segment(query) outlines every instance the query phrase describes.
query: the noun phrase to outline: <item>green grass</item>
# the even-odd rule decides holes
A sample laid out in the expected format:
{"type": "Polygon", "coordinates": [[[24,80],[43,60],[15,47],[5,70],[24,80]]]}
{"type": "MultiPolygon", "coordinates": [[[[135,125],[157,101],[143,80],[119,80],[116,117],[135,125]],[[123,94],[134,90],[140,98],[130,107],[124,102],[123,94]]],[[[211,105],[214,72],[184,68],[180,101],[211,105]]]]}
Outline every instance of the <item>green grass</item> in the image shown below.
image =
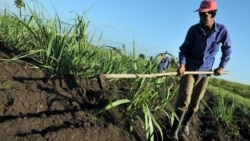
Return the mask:
{"type": "MultiPolygon", "coordinates": [[[[244,94],[238,93],[240,94],[236,94],[236,93],[223,89],[224,88],[220,85],[216,84],[216,86],[212,85],[209,85],[208,90],[209,91],[214,94],[214,95],[218,97],[218,96],[226,98],[231,101],[234,101],[234,104],[237,104],[240,108],[245,114],[248,114],[250,107],[250,98],[243,97],[247,94],[242,93],[244,94]]],[[[244,88],[245,85],[242,84],[241,87],[245,89],[248,87],[246,87],[244,88]]],[[[230,83],[232,82],[228,82],[226,83],[230,83]]],[[[219,81],[221,80],[216,80],[219,81]]],[[[239,85],[241,84],[236,84],[239,85]]],[[[234,84],[233,82],[232,84],[234,84]]]]}
{"type": "Polygon", "coordinates": [[[236,82],[232,82],[220,79],[216,79],[214,78],[210,80],[210,85],[215,86],[219,86],[219,88],[224,90],[230,92],[230,94],[236,95],[246,98],[248,98],[249,100],[250,96],[250,85],[242,84],[236,82]]]}

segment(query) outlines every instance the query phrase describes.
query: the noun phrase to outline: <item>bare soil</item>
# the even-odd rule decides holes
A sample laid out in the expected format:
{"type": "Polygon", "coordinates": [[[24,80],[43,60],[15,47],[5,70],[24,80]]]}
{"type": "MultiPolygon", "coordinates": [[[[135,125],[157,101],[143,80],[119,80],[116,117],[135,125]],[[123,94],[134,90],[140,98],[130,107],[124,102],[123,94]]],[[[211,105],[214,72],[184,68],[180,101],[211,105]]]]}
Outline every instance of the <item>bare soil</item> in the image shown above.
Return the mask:
{"type": "MultiPolygon", "coordinates": [[[[46,79],[46,74],[43,70],[31,68],[25,63],[12,61],[8,62],[0,61],[0,141],[89,141],[145,141],[145,133],[139,124],[134,132],[129,132],[129,125],[122,115],[115,112],[107,112],[101,115],[95,116],[95,113],[104,107],[107,103],[111,94],[121,91],[125,94],[129,84],[122,80],[118,82],[106,82],[103,88],[105,94],[104,96],[100,86],[96,79],[92,79],[80,78],[69,75],[63,76],[49,80],[46,79]]],[[[205,107],[201,105],[201,110],[194,117],[190,126],[191,130],[191,135],[185,140],[196,141],[245,141],[249,140],[250,134],[250,117],[241,115],[240,110],[235,114],[237,121],[229,125],[225,125],[221,123],[207,111],[205,107]]],[[[2,45],[0,47],[0,58],[10,58],[16,52],[2,45]]],[[[164,140],[169,140],[167,135],[170,127],[166,119],[162,119],[166,121],[166,130],[164,130],[164,140]]],[[[205,99],[212,102],[212,94],[207,93],[205,99]]]]}

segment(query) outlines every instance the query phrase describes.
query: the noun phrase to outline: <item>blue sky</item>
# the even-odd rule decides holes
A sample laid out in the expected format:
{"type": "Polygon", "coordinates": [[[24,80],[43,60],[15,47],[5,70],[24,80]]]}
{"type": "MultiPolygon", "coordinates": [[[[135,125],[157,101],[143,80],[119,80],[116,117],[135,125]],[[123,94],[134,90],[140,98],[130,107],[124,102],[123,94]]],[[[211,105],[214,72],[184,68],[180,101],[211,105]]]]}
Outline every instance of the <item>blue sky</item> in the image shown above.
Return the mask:
{"type": "MultiPolygon", "coordinates": [[[[190,2],[190,0],[107,0],[38,0],[45,8],[53,19],[56,11],[61,19],[66,22],[71,22],[76,16],[75,14],[82,15],[85,10],[86,14],[86,20],[90,21],[89,30],[90,34],[97,38],[98,38],[102,32],[102,45],[109,45],[117,47],[122,47],[122,44],[125,44],[127,51],[131,52],[134,40],[135,42],[137,54],[143,53],[147,56],[154,56],[159,53],[167,51],[177,57],[178,55],[179,47],[184,40],[188,28],[199,21],[198,13],[194,12],[199,6],[201,0],[197,0],[190,2]]],[[[217,77],[219,78],[250,85],[250,73],[246,70],[250,70],[250,65],[248,65],[250,58],[250,41],[249,30],[250,20],[247,19],[249,16],[248,6],[250,5],[250,0],[244,0],[236,1],[230,0],[217,0],[218,10],[215,21],[224,24],[228,29],[231,36],[232,44],[232,54],[231,59],[225,69],[231,73],[229,74],[217,77]]],[[[6,8],[9,10],[16,12],[17,10],[14,5],[14,0],[0,0],[0,9],[6,8]]],[[[216,68],[220,60],[221,53],[218,52],[214,68],[216,68]]],[[[34,6],[34,1],[30,0],[25,0],[31,8],[34,6]]]]}

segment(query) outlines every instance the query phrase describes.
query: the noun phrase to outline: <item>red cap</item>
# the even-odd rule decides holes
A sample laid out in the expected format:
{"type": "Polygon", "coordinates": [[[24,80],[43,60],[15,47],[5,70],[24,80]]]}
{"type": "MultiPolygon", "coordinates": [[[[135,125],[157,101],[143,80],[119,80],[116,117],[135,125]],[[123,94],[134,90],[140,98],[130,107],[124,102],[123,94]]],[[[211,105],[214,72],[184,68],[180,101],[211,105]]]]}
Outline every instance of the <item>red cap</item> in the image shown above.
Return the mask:
{"type": "Polygon", "coordinates": [[[196,11],[201,12],[206,12],[214,10],[218,9],[217,8],[217,2],[216,4],[215,0],[203,0],[200,5],[199,9],[198,9],[194,12],[198,12],[196,11]]]}

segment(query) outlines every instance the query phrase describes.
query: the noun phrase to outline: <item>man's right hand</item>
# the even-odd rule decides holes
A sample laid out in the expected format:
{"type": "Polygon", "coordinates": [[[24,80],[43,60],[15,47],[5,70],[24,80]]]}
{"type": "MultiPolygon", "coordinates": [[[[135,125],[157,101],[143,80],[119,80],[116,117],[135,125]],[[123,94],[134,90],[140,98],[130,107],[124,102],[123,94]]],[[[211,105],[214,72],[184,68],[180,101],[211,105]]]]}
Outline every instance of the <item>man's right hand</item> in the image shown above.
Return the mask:
{"type": "Polygon", "coordinates": [[[177,72],[177,76],[183,76],[185,72],[185,66],[186,65],[182,64],[178,67],[177,72]]]}

